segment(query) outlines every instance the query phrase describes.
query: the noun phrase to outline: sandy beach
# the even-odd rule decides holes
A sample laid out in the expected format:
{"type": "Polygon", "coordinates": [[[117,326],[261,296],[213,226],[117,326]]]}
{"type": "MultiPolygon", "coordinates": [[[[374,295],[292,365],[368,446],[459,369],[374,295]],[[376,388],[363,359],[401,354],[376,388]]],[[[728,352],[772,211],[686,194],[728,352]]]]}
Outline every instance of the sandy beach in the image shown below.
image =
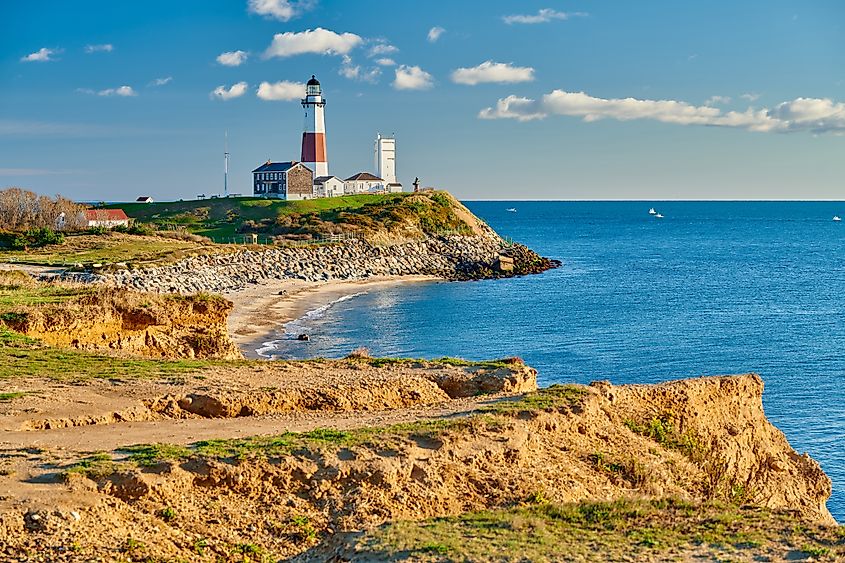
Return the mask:
{"type": "Polygon", "coordinates": [[[235,305],[229,316],[228,323],[230,335],[246,357],[251,358],[259,357],[255,350],[265,337],[277,331],[282,331],[285,324],[301,317],[309,311],[333,302],[345,296],[404,283],[443,282],[442,278],[421,275],[417,276],[380,276],[364,279],[321,282],[309,282],[297,279],[273,280],[250,286],[238,291],[225,294],[235,305]]]}

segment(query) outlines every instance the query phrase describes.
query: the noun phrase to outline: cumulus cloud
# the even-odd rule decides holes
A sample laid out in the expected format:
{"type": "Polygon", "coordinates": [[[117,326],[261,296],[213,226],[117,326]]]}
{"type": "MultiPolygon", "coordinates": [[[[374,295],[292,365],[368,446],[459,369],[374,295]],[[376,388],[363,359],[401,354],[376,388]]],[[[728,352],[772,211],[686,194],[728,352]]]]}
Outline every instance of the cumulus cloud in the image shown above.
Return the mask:
{"type": "Polygon", "coordinates": [[[379,77],[381,74],[381,69],[377,67],[374,67],[367,69],[353,63],[352,59],[348,56],[344,54],[342,66],[339,70],[339,74],[347,79],[363,81],[373,83],[377,82],[379,77]]]}
{"type": "Polygon", "coordinates": [[[132,97],[137,96],[137,92],[130,86],[125,85],[120,87],[104,89],[97,91],[92,89],[84,88],[78,88],[76,92],[93,95],[104,96],[132,97]]]}
{"type": "Polygon", "coordinates": [[[394,66],[397,64],[393,59],[389,58],[380,58],[375,60],[375,63],[381,66],[394,66]]]}
{"type": "Polygon", "coordinates": [[[531,24],[546,23],[555,20],[566,20],[572,17],[581,17],[589,15],[582,12],[562,12],[546,8],[539,10],[537,14],[527,15],[513,15],[503,16],[502,19],[506,24],[531,24]]]}
{"type": "Polygon", "coordinates": [[[721,104],[729,104],[733,99],[729,96],[713,95],[705,101],[705,105],[709,106],[721,104]]]}
{"type": "Polygon", "coordinates": [[[169,77],[165,77],[157,78],[150,82],[149,86],[154,86],[156,87],[165,85],[169,83],[173,80],[172,76],[167,76],[169,77]]]}
{"type": "Polygon", "coordinates": [[[99,52],[113,52],[113,44],[99,44],[95,45],[93,44],[89,44],[84,47],[84,52],[88,54],[99,52]]]}
{"type": "Polygon", "coordinates": [[[322,28],[300,32],[288,32],[275,34],[271,44],[264,53],[264,58],[275,57],[287,57],[309,53],[328,55],[345,55],[364,41],[361,37],[352,33],[343,33],[339,34],[322,28]]]}
{"type": "Polygon", "coordinates": [[[581,117],[586,123],[608,118],[623,121],[646,119],[681,125],[698,125],[736,128],[759,132],[779,132],[810,131],[815,133],[832,132],[845,133],[845,103],[835,102],[826,98],[800,98],[782,103],[771,109],[748,109],[744,111],[726,111],[710,106],[696,106],[683,101],[667,100],[644,100],[633,98],[607,99],[591,96],[583,92],[568,92],[561,90],[555,90],[538,100],[523,97],[511,96],[498,100],[496,106],[482,109],[477,116],[482,119],[512,119],[526,121],[545,118],[550,115],[581,117]]]}
{"type": "Polygon", "coordinates": [[[305,93],[306,85],[303,83],[287,81],[280,81],[273,83],[264,81],[260,83],[256,93],[258,98],[267,101],[289,101],[301,99],[305,93]]]}
{"type": "Polygon", "coordinates": [[[453,71],[451,77],[453,82],[460,84],[471,85],[476,85],[480,83],[511,83],[528,82],[534,80],[534,69],[530,67],[520,67],[514,66],[508,63],[501,63],[493,62],[488,60],[475,67],[465,68],[459,68],[453,71]]]}
{"type": "Polygon", "coordinates": [[[53,57],[63,51],[58,49],[41,48],[37,51],[20,58],[21,62],[47,62],[57,60],[53,57]]]}
{"type": "Polygon", "coordinates": [[[432,43],[436,42],[446,31],[443,27],[435,26],[430,29],[427,35],[427,40],[432,43]]]}
{"type": "Polygon", "coordinates": [[[248,57],[248,53],[241,50],[224,52],[219,55],[215,60],[220,64],[226,66],[232,66],[234,67],[239,66],[245,62],[248,57]]]}
{"type": "Polygon", "coordinates": [[[384,55],[394,53],[400,50],[396,47],[383,41],[378,41],[375,45],[371,46],[368,52],[367,56],[372,58],[380,55],[384,55]]]}
{"type": "Polygon", "coordinates": [[[248,0],[248,12],[268,18],[286,22],[293,18],[310,9],[314,6],[315,2],[312,0],[293,1],[289,0],[248,0]]]}
{"type": "Polygon", "coordinates": [[[217,99],[222,101],[226,101],[232,99],[242,96],[246,93],[248,86],[247,82],[239,82],[228,88],[224,85],[219,86],[212,91],[210,95],[211,99],[217,99]]]}
{"type": "Polygon", "coordinates": [[[398,90],[419,90],[428,89],[433,86],[433,79],[432,75],[422,69],[418,66],[412,66],[402,65],[395,69],[395,78],[393,82],[393,87],[398,90]]]}

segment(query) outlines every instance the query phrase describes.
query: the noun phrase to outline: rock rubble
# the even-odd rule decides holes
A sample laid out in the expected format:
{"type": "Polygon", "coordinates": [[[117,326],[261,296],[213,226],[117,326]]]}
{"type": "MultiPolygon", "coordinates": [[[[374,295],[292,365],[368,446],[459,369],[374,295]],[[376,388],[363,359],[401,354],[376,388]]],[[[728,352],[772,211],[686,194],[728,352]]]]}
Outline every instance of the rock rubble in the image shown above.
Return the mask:
{"type": "Polygon", "coordinates": [[[177,293],[186,294],[200,292],[222,293],[237,290],[266,279],[298,279],[315,282],[334,280],[362,279],[376,276],[399,275],[431,275],[450,280],[482,279],[535,273],[558,266],[559,262],[543,258],[522,245],[507,245],[500,238],[491,236],[463,236],[451,235],[387,246],[377,246],[358,240],[335,244],[301,247],[280,247],[263,250],[248,249],[232,253],[194,256],[163,266],[119,270],[105,273],[87,272],[66,272],[62,278],[75,281],[95,282],[142,291],[177,293]]]}

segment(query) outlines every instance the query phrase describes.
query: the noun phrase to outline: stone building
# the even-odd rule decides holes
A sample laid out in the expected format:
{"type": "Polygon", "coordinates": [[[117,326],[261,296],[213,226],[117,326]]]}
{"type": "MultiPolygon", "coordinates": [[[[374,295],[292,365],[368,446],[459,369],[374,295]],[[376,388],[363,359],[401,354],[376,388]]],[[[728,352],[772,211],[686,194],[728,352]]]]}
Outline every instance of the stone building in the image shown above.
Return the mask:
{"type": "Polygon", "coordinates": [[[264,164],[253,171],[253,194],[258,197],[275,198],[290,200],[302,200],[314,198],[313,171],[300,162],[295,161],[283,162],[273,162],[269,160],[264,164]]]}

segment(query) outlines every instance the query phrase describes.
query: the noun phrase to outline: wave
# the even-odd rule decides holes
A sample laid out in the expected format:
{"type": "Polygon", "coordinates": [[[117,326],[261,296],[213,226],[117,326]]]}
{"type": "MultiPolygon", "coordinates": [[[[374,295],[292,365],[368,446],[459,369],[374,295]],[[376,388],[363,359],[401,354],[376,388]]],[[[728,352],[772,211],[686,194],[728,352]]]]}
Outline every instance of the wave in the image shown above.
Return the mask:
{"type": "Polygon", "coordinates": [[[331,308],[337,304],[368,293],[367,291],[359,292],[342,296],[328,303],[307,312],[300,317],[284,324],[284,337],[265,342],[258,348],[255,351],[259,356],[270,359],[279,359],[278,355],[272,353],[280,342],[296,339],[298,335],[305,333],[308,323],[325,316],[326,312],[331,308]]]}

